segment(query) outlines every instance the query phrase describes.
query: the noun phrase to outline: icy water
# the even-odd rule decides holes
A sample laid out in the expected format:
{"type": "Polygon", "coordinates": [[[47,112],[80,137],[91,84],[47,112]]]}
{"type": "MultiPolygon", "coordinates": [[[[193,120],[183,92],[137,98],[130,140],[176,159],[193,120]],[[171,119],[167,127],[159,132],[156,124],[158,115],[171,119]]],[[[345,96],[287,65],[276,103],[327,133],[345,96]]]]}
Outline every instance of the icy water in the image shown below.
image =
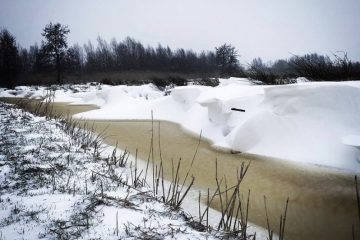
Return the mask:
{"type": "MultiPolygon", "coordinates": [[[[242,185],[243,193],[251,189],[250,206],[250,221],[265,227],[265,214],[263,196],[267,196],[267,203],[272,227],[277,230],[280,216],[284,209],[287,196],[290,200],[286,224],[286,233],[287,239],[351,239],[351,231],[352,223],[355,223],[357,210],[353,177],[334,172],[324,168],[318,168],[302,167],[278,160],[255,158],[254,156],[233,154],[213,149],[207,142],[202,141],[192,168],[191,174],[196,177],[195,186],[204,189],[216,190],[215,173],[215,163],[218,158],[218,177],[226,175],[228,187],[236,183],[236,171],[243,162],[252,162],[242,185]]],[[[152,127],[152,123],[145,121],[94,121],[98,132],[105,131],[107,136],[106,143],[114,145],[118,143],[119,148],[126,148],[133,153],[138,149],[138,156],[142,159],[148,159],[152,127]]],[[[182,159],[183,178],[190,165],[198,143],[198,139],[184,132],[178,125],[167,122],[160,122],[160,136],[161,152],[167,179],[171,178],[172,158],[176,164],[178,158],[182,159]]],[[[154,122],[154,153],[156,161],[159,161],[158,140],[158,122],[154,122]]],[[[220,202],[215,202],[212,207],[220,210],[220,202]]]]}
{"type": "MultiPolygon", "coordinates": [[[[353,177],[325,167],[307,166],[290,163],[286,161],[264,158],[242,154],[234,154],[214,149],[205,141],[201,141],[191,172],[195,179],[196,188],[216,190],[215,173],[215,163],[217,158],[219,178],[226,175],[228,187],[236,182],[236,172],[242,162],[251,162],[249,170],[241,186],[244,193],[251,189],[250,202],[250,221],[265,228],[266,222],[263,196],[267,196],[267,203],[271,227],[277,232],[280,216],[284,210],[286,199],[290,198],[286,223],[285,235],[286,239],[352,239],[352,223],[358,226],[355,187],[353,177]]],[[[190,166],[198,143],[198,138],[187,133],[179,125],[167,122],[133,121],[100,121],[90,121],[90,127],[94,123],[98,133],[104,132],[106,136],[105,142],[128,150],[134,154],[137,148],[139,158],[148,159],[151,138],[153,134],[155,161],[159,162],[159,136],[158,132],[160,123],[160,138],[161,152],[165,170],[165,178],[171,178],[172,158],[176,164],[178,158],[182,159],[182,172],[183,176],[190,166]]],[[[54,106],[55,111],[71,115],[82,111],[86,111],[96,108],[92,106],[77,106],[60,103],[54,106]]],[[[216,200],[211,206],[216,209],[220,209],[220,202],[216,200]]]]}

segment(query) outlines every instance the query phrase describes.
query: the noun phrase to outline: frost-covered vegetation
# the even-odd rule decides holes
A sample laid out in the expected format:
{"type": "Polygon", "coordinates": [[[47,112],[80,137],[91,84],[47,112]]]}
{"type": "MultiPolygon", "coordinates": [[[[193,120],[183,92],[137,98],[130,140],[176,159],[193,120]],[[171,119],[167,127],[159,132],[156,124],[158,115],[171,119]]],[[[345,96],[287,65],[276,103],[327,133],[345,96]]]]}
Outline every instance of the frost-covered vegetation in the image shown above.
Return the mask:
{"type": "Polygon", "coordinates": [[[101,147],[100,139],[83,130],[72,127],[64,122],[34,116],[11,105],[0,103],[0,146],[0,233],[1,239],[37,239],[41,238],[52,239],[152,239],[183,238],[194,239],[215,238],[217,234],[201,233],[192,226],[190,217],[180,211],[172,210],[171,205],[163,204],[153,196],[140,180],[138,173],[129,167],[130,158],[126,152],[119,155],[113,154],[106,149],[101,147]]]}
{"type": "MultiPolygon", "coordinates": [[[[195,179],[187,173],[185,179],[180,178],[181,160],[176,163],[172,181],[168,182],[164,180],[162,162],[149,169],[149,176],[147,181],[149,161],[145,171],[138,166],[137,155],[131,156],[126,150],[119,153],[118,149],[109,147],[102,142],[104,136],[95,134],[71,118],[65,119],[50,119],[51,110],[40,101],[36,107],[38,114],[45,114],[44,117],[34,115],[13,105],[0,102],[0,239],[225,239],[264,239],[266,234],[261,228],[249,225],[248,218],[249,199],[240,198],[240,185],[249,167],[243,163],[238,173],[238,183],[234,186],[222,185],[223,179],[216,179],[219,187],[213,192],[207,192],[207,201],[204,205],[199,197],[198,208],[199,216],[195,217],[183,211],[181,206],[195,179]],[[220,197],[220,203],[224,206],[221,213],[213,215],[210,209],[213,199],[220,197]],[[217,227],[210,225],[209,218],[219,218],[217,227]]],[[[279,232],[279,240],[284,238],[287,203],[284,214],[279,220],[283,222],[279,232]]],[[[270,240],[276,235],[269,224],[268,229],[270,240]]],[[[17,103],[26,108],[26,103],[17,103]]],[[[45,101],[45,105],[52,104],[45,101]]],[[[196,156],[196,149],[193,162],[196,156]]]]}

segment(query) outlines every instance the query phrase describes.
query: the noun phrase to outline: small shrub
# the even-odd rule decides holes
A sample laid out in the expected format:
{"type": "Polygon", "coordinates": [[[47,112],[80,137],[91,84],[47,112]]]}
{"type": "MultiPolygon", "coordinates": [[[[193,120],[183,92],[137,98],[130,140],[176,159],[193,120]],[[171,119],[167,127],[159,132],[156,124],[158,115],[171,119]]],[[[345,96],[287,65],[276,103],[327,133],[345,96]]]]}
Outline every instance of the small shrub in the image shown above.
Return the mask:
{"type": "Polygon", "coordinates": [[[177,86],[186,86],[187,84],[187,80],[185,78],[177,76],[170,76],[169,78],[169,82],[172,83],[177,86]]]}
{"type": "Polygon", "coordinates": [[[171,83],[167,80],[163,78],[156,77],[152,77],[151,80],[154,85],[155,85],[161,90],[165,89],[166,86],[170,84],[171,83]]]}
{"type": "Polygon", "coordinates": [[[258,80],[265,84],[276,84],[276,81],[279,76],[275,75],[271,70],[265,69],[254,68],[252,67],[250,71],[248,73],[248,78],[252,79],[253,80],[258,80]]]}
{"type": "Polygon", "coordinates": [[[113,82],[111,78],[103,78],[101,81],[102,84],[111,85],[112,86],[116,85],[114,82],[114,80],[113,82]]]}
{"type": "Polygon", "coordinates": [[[210,86],[215,87],[219,85],[219,83],[220,83],[218,78],[200,78],[202,79],[198,79],[194,80],[194,84],[197,85],[210,86]]]}

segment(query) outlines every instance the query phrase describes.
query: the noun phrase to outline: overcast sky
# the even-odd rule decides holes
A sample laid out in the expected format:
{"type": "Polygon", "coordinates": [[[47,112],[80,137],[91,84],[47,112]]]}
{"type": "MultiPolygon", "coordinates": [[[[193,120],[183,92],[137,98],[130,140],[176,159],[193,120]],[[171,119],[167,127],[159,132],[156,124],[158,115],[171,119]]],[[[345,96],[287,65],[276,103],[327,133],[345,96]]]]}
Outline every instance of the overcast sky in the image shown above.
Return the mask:
{"type": "Polygon", "coordinates": [[[36,42],[41,42],[41,32],[45,25],[51,21],[68,25],[71,31],[68,39],[70,44],[77,43],[82,44],[90,40],[94,43],[99,35],[109,41],[113,38],[121,40],[128,36],[135,38],[145,44],[155,46],[159,43],[175,48],[190,48],[196,51],[209,50],[226,42],[235,46],[241,56],[241,61],[250,61],[253,57],[261,56],[265,61],[291,57],[291,54],[303,54],[313,52],[324,54],[330,54],[337,51],[346,51],[351,59],[360,61],[360,0],[176,0],[43,0],[0,0],[0,28],[6,28],[14,35],[21,46],[26,47],[36,42]]]}

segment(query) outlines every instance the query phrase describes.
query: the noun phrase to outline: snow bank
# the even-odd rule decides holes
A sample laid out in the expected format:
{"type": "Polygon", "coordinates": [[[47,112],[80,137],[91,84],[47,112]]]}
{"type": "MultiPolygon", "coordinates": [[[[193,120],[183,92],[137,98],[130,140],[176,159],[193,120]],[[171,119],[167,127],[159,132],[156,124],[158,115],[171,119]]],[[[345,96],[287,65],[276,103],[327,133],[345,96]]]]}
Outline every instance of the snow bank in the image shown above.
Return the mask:
{"type": "MultiPolygon", "coordinates": [[[[79,101],[79,104],[81,104],[81,101],[87,101],[84,98],[84,94],[87,95],[90,93],[94,93],[98,90],[104,89],[110,86],[105,85],[100,85],[97,83],[87,83],[89,84],[77,85],[68,85],[58,86],[56,85],[48,87],[38,86],[19,86],[14,89],[10,89],[0,88],[0,97],[9,98],[20,98],[39,99],[43,99],[51,93],[54,93],[55,98],[53,99],[57,102],[68,102],[79,101]]],[[[82,104],[88,104],[90,103],[85,102],[82,104]]],[[[93,104],[92,102],[89,104],[93,104]]],[[[90,99],[93,100],[94,98],[90,99]]]]}
{"type": "Polygon", "coordinates": [[[90,103],[98,105],[100,109],[78,114],[77,118],[98,119],[151,119],[152,112],[154,119],[171,121],[179,124],[187,130],[197,135],[202,131],[202,136],[212,141],[214,146],[249,153],[302,162],[360,171],[360,164],[357,160],[360,154],[360,150],[356,148],[343,143],[343,137],[350,135],[360,135],[360,81],[344,82],[321,82],[313,83],[299,78],[296,84],[277,86],[267,86],[253,85],[247,79],[231,78],[229,79],[220,79],[220,85],[216,87],[193,86],[177,87],[167,96],[152,85],[107,87],[73,96],[72,104],[83,104],[90,103]],[[238,108],[246,110],[245,112],[232,111],[231,108],[238,108]]]}
{"type": "Polygon", "coordinates": [[[357,160],[360,151],[342,143],[342,137],[351,134],[360,135],[360,95],[359,82],[335,83],[307,83],[303,81],[297,84],[281,86],[265,86],[253,85],[242,79],[229,79],[229,81],[221,80],[221,85],[215,88],[199,86],[178,87],[173,90],[170,96],[162,96],[158,94],[153,94],[154,98],[150,99],[138,98],[134,92],[136,88],[140,93],[142,88],[149,92],[158,90],[143,86],[140,88],[123,86],[110,88],[100,95],[105,102],[101,109],[77,115],[80,117],[94,119],[150,119],[152,110],[155,119],[172,121],[180,124],[186,129],[196,134],[202,133],[204,137],[210,139],[216,147],[229,148],[238,151],[303,162],[329,166],[338,168],[360,170],[360,165],[357,160]],[[246,113],[231,111],[233,107],[245,109],[246,113]]]}
{"type": "Polygon", "coordinates": [[[39,96],[45,95],[44,90],[43,88],[33,88],[25,86],[17,86],[19,87],[14,87],[16,88],[12,90],[10,89],[0,89],[0,97],[9,98],[24,98],[24,97],[36,99],[41,97],[39,96]]]}
{"type": "Polygon", "coordinates": [[[263,100],[249,119],[234,128],[226,138],[228,143],[233,149],[241,151],[299,161],[342,168],[360,170],[360,165],[356,160],[359,153],[356,149],[344,145],[341,140],[343,136],[351,134],[360,134],[360,89],[342,84],[323,84],[296,85],[265,88],[263,100]]]}

